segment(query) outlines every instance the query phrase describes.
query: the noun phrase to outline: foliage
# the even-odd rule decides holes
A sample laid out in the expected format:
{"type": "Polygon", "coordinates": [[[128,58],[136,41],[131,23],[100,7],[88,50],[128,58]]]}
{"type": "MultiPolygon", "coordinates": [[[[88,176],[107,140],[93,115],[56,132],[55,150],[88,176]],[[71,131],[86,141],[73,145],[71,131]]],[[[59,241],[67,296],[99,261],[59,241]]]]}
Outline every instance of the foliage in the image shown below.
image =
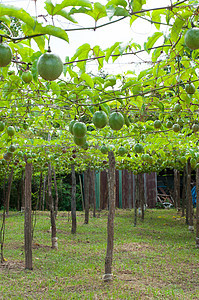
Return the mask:
{"type": "MultiPolygon", "coordinates": [[[[103,145],[114,151],[116,156],[116,165],[118,169],[126,168],[138,173],[155,171],[159,172],[166,167],[182,169],[190,156],[196,163],[193,167],[197,167],[197,162],[199,154],[198,143],[198,108],[198,61],[199,50],[191,50],[184,44],[184,37],[188,29],[194,24],[198,25],[198,17],[197,8],[194,1],[178,1],[170,7],[162,9],[145,9],[146,1],[136,0],[128,3],[122,0],[109,0],[105,6],[98,2],[92,3],[87,0],[62,1],[59,5],[47,0],[45,4],[46,14],[52,21],[45,25],[22,9],[6,5],[0,5],[0,20],[7,26],[1,26],[0,34],[10,47],[13,53],[12,63],[8,66],[0,69],[0,91],[1,103],[0,120],[6,124],[6,128],[0,132],[0,178],[1,182],[11,166],[16,170],[14,176],[17,180],[24,167],[24,153],[33,164],[35,177],[40,172],[47,172],[46,165],[50,160],[57,173],[68,175],[71,171],[71,163],[75,163],[75,170],[80,173],[91,166],[97,170],[101,170],[107,167],[107,154],[103,154],[100,149],[103,145]],[[85,18],[92,18],[94,22],[93,30],[97,30],[103,25],[104,27],[126,18],[130,25],[136,26],[136,19],[143,18],[154,25],[154,34],[148,37],[144,44],[140,45],[131,40],[127,44],[117,41],[110,47],[102,50],[99,45],[91,46],[90,41],[80,46],[71,58],[66,57],[64,64],[63,74],[55,81],[45,81],[38,74],[37,67],[38,59],[46,50],[46,44],[50,45],[49,35],[69,42],[67,31],[54,25],[59,18],[75,23],[78,14],[83,14],[85,18]],[[106,63],[114,62],[123,55],[136,55],[144,52],[148,53],[151,64],[137,74],[131,70],[123,74],[103,74],[103,67],[106,63]],[[100,109],[109,117],[116,112],[121,113],[124,119],[124,124],[120,130],[114,130],[108,125],[101,129],[96,128],[92,122],[93,114],[100,109]],[[87,130],[86,139],[89,147],[77,146],[69,129],[71,119],[86,123],[87,130]],[[13,157],[9,162],[4,160],[3,156],[11,144],[18,145],[13,157]],[[91,60],[97,61],[99,74],[95,75],[87,72],[87,63],[91,60]],[[22,80],[22,73],[29,68],[33,76],[33,81],[26,83],[22,80]],[[193,84],[195,88],[195,93],[189,95],[184,88],[188,84],[193,84]],[[8,126],[14,126],[16,132],[13,137],[8,136],[7,131],[8,126]],[[140,144],[144,147],[142,153],[135,153],[134,148],[135,144],[140,144]],[[125,146],[126,154],[120,156],[118,150],[121,146],[125,146]],[[33,49],[31,42],[33,38],[37,44],[38,50],[33,49]],[[161,128],[153,128],[156,120],[161,122],[161,128]],[[13,31],[13,22],[14,17],[16,21],[17,29],[13,31]],[[52,140],[46,139],[49,133],[52,140]],[[169,121],[172,126],[167,126],[169,121]]],[[[70,31],[75,30],[71,26],[70,31]]]]}

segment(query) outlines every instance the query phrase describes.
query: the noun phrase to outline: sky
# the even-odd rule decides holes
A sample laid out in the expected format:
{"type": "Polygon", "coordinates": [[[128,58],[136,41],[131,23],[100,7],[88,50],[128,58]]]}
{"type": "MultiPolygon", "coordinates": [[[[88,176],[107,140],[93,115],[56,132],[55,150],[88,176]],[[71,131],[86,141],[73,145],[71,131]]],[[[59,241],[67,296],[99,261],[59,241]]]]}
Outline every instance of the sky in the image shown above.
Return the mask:
{"type": "MultiPolygon", "coordinates": [[[[124,20],[93,31],[89,30],[81,31],[73,31],[69,33],[69,43],[56,38],[51,38],[51,48],[52,52],[59,54],[62,60],[64,61],[66,56],[72,57],[78,47],[84,43],[88,43],[92,46],[99,45],[103,50],[111,46],[117,41],[126,43],[132,40],[137,43],[142,44],[147,40],[147,37],[152,35],[154,31],[154,26],[148,22],[140,19],[134,22],[132,26],[129,25],[129,17],[124,20]]],[[[110,62],[105,68],[107,72],[113,74],[125,72],[128,69],[144,69],[143,63],[137,65],[135,62],[149,59],[146,53],[140,56],[142,60],[134,56],[133,57],[127,56],[119,59],[113,64],[110,62]]],[[[24,9],[33,16],[40,15],[46,12],[43,8],[45,0],[37,0],[36,5],[34,0],[0,0],[0,4],[13,5],[24,9]]],[[[84,27],[94,26],[94,20],[88,16],[78,15],[76,18],[79,24],[73,26],[75,27],[80,25],[84,27]]],[[[170,0],[148,0],[144,8],[162,7],[165,6],[170,5],[170,0]]],[[[71,28],[71,24],[66,19],[60,18],[58,23],[56,25],[64,29],[71,28]]],[[[90,70],[97,70],[97,66],[96,62],[92,62],[88,65],[90,70]]],[[[106,22],[105,18],[102,18],[98,24],[106,22]]],[[[98,0],[104,5],[107,1],[98,0]]],[[[60,3],[61,0],[53,1],[53,3],[60,3]]],[[[43,20],[39,19],[40,23],[43,20]]]]}

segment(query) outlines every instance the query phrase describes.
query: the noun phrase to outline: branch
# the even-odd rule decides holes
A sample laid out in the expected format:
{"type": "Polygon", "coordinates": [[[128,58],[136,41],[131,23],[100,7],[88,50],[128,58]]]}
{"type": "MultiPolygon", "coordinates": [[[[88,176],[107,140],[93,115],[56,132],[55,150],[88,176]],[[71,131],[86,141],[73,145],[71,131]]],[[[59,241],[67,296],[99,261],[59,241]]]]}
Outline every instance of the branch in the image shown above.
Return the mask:
{"type": "MultiPolygon", "coordinates": [[[[100,56],[99,56],[91,58],[84,59],[72,61],[73,62],[67,62],[63,64],[66,65],[67,65],[76,63],[86,61],[94,60],[98,59],[103,58],[106,56],[104,55],[100,56]]],[[[123,55],[119,54],[114,54],[110,56],[112,57],[117,57],[125,55],[133,55],[131,54],[135,55],[139,53],[145,52],[145,50],[143,49],[135,52],[125,53],[121,54],[123,55]]],[[[147,50],[154,50],[159,48],[170,47],[172,46],[170,45],[162,45],[160,46],[152,47],[147,50]]]]}

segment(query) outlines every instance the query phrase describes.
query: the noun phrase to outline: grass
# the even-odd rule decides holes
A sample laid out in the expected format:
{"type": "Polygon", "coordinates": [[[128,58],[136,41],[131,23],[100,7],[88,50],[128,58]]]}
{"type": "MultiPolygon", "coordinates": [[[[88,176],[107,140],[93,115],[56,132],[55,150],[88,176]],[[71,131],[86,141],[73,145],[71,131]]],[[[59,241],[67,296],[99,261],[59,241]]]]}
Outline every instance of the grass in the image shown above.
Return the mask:
{"type": "Polygon", "coordinates": [[[49,231],[50,221],[48,212],[37,212],[37,220],[34,233],[33,246],[33,271],[24,270],[24,246],[23,235],[24,217],[22,213],[11,212],[6,221],[6,234],[4,255],[7,260],[2,266],[0,263],[0,299],[106,299],[199,299],[199,291],[198,287],[199,277],[199,250],[195,248],[195,234],[188,231],[184,218],[177,214],[175,210],[147,210],[144,222],[139,219],[136,228],[133,224],[133,211],[116,210],[113,269],[114,279],[111,283],[104,283],[102,279],[104,272],[104,261],[106,249],[106,233],[107,211],[100,212],[96,218],[91,218],[88,225],[83,225],[84,217],[83,212],[78,212],[77,220],[78,224],[76,236],[71,234],[71,222],[67,212],[60,212],[57,219],[57,231],[59,250],[52,250],[49,231]]]}

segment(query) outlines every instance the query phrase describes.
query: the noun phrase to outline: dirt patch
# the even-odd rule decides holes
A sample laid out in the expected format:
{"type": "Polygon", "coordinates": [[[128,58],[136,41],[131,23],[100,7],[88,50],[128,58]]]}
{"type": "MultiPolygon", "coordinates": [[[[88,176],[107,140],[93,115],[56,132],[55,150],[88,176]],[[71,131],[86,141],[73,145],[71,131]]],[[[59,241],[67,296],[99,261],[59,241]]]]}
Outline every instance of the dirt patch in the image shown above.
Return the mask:
{"type": "Polygon", "coordinates": [[[25,266],[24,261],[6,261],[0,264],[0,269],[1,271],[6,270],[24,270],[25,266]]]}
{"type": "Polygon", "coordinates": [[[139,253],[143,251],[143,252],[148,251],[146,252],[153,251],[156,249],[150,245],[146,243],[126,243],[121,245],[115,246],[114,251],[114,252],[118,253],[119,252],[134,252],[139,251],[139,253]]]}

